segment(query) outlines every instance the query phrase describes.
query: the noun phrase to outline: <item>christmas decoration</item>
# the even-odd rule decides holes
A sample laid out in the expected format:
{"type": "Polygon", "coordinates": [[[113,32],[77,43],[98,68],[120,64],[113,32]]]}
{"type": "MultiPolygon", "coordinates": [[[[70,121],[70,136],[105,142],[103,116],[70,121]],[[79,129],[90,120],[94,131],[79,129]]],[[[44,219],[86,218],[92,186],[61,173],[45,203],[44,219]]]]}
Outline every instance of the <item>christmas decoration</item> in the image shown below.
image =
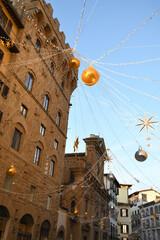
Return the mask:
{"type": "Polygon", "coordinates": [[[147,121],[147,117],[145,113],[145,120],[143,120],[139,118],[138,118],[142,123],[135,125],[137,126],[141,126],[142,124],[142,127],[139,132],[143,130],[144,127],[146,127],[147,135],[148,133],[148,127],[153,128],[151,129],[157,130],[152,126],[150,125],[158,122],[150,122],[151,120],[155,115],[154,115],[148,120],[147,121]]]}
{"type": "Polygon", "coordinates": [[[143,150],[142,149],[141,145],[138,149],[138,150],[135,154],[136,161],[137,160],[141,162],[145,161],[147,158],[147,153],[143,150]]]}
{"type": "Polygon", "coordinates": [[[80,64],[80,60],[76,58],[72,57],[69,61],[69,65],[70,69],[75,70],[79,68],[80,64]]]}
{"type": "Polygon", "coordinates": [[[82,82],[89,86],[91,86],[97,83],[99,79],[100,76],[98,72],[94,69],[92,65],[91,65],[84,71],[83,72],[81,78],[82,82]]]}
{"type": "Polygon", "coordinates": [[[6,175],[10,177],[13,177],[16,173],[16,171],[14,165],[12,164],[6,171],[6,175]]]}

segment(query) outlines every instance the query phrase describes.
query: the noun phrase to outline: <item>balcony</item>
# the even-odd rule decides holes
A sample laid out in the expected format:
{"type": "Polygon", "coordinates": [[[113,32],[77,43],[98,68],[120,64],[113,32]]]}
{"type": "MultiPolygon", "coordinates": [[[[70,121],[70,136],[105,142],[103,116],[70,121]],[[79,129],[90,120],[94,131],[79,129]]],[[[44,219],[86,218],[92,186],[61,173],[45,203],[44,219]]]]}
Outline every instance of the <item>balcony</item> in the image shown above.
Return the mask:
{"type": "Polygon", "coordinates": [[[19,53],[19,51],[15,44],[13,42],[11,38],[1,24],[0,25],[0,38],[3,45],[6,46],[11,53],[19,53]],[[8,44],[9,42],[9,46],[8,44]]]}

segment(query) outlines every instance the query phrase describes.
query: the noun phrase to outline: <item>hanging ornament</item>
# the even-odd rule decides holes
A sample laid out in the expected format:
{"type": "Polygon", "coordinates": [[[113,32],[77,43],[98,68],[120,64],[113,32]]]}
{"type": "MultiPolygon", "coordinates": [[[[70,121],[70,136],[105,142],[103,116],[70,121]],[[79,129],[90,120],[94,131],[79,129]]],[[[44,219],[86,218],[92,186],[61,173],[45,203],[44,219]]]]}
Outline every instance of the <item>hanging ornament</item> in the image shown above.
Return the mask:
{"type": "Polygon", "coordinates": [[[73,148],[74,148],[74,152],[77,152],[79,143],[78,138],[77,136],[76,139],[77,140],[75,140],[73,148]]]}
{"type": "Polygon", "coordinates": [[[139,146],[138,150],[135,154],[136,161],[137,160],[141,162],[145,161],[147,158],[147,153],[143,150],[142,149],[142,148],[143,147],[139,146]]]}
{"type": "Polygon", "coordinates": [[[14,165],[12,164],[6,171],[6,175],[10,177],[13,177],[16,173],[16,171],[14,165]]]}
{"type": "Polygon", "coordinates": [[[71,58],[69,61],[69,65],[70,69],[75,70],[79,68],[80,64],[80,60],[76,58],[72,57],[71,58]]]}
{"type": "Polygon", "coordinates": [[[150,144],[151,138],[147,136],[146,139],[147,143],[147,147],[150,147],[151,143],[150,144]]]}
{"type": "Polygon", "coordinates": [[[79,209],[75,208],[73,213],[75,217],[76,216],[78,215],[78,210],[79,209]]]}
{"type": "Polygon", "coordinates": [[[135,125],[137,126],[141,126],[142,124],[142,127],[139,132],[141,132],[142,131],[144,127],[146,127],[147,135],[148,133],[148,127],[153,128],[151,129],[157,130],[152,126],[151,125],[151,124],[158,123],[157,121],[155,122],[150,122],[151,120],[155,115],[154,115],[148,120],[147,121],[147,117],[145,113],[145,120],[143,120],[139,118],[138,118],[142,123],[135,125]]]}
{"type": "Polygon", "coordinates": [[[86,218],[88,214],[88,213],[86,210],[84,214],[85,216],[86,218]]]}
{"type": "Polygon", "coordinates": [[[84,71],[83,72],[81,78],[82,82],[89,86],[91,86],[97,83],[100,77],[99,73],[94,69],[92,65],[91,65],[84,71]]]}
{"type": "Polygon", "coordinates": [[[120,226],[121,224],[120,220],[119,222],[118,220],[117,225],[120,226]]]}

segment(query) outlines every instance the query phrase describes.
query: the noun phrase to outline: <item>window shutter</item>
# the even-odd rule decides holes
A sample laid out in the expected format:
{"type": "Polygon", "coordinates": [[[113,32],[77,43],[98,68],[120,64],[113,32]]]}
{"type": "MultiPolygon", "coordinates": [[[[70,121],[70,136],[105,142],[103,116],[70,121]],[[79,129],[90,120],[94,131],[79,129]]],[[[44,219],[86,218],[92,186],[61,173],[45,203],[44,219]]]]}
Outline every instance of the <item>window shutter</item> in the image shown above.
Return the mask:
{"type": "Polygon", "coordinates": [[[4,85],[2,93],[2,96],[6,99],[8,94],[9,88],[7,85],[4,85]]]}
{"type": "Polygon", "coordinates": [[[121,225],[121,233],[123,233],[123,225],[121,225]]]}
{"type": "Polygon", "coordinates": [[[0,48],[0,64],[1,64],[3,57],[4,53],[0,48]]]}
{"type": "Polygon", "coordinates": [[[3,114],[4,113],[0,111],[0,124],[2,119],[3,114]]]}
{"type": "Polygon", "coordinates": [[[120,216],[122,216],[122,209],[120,209],[120,216]]]}
{"type": "Polygon", "coordinates": [[[126,209],[126,217],[128,217],[128,209],[126,209]]]}
{"type": "Polygon", "coordinates": [[[129,226],[127,224],[127,234],[129,231],[129,226]]]}
{"type": "Polygon", "coordinates": [[[10,33],[12,28],[12,24],[13,25],[11,21],[9,19],[9,21],[6,28],[6,31],[9,35],[10,33]]]}

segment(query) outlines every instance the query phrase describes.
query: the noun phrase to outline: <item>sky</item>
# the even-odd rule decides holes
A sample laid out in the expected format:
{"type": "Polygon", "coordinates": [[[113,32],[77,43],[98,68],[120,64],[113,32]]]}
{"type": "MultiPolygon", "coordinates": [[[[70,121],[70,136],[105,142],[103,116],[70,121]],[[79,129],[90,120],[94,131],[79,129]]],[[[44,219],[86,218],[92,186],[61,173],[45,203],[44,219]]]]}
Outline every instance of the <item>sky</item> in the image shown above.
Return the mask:
{"type": "MultiPolygon", "coordinates": [[[[80,59],[81,65],[79,69],[78,82],[77,88],[72,94],[67,137],[66,152],[73,152],[73,145],[76,137],[79,137],[79,145],[78,152],[85,152],[85,145],[83,139],[90,136],[90,134],[94,134],[104,138],[105,144],[112,158],[110,169],[120,183],[124,183],[133,184],[131,191],[132,192],[153,187],[155,190],[160,191],[160,136],[159,122],[152,125],[156,130],[149,128],[148,136],[145,128],[139,133],[140,127],[134,125],[140,123],[139,118],[144,119],[145,113],[148,119],[154,115],[153,121],[160,121],[160,115],[159,111],[160,107],[160,61],[156,58],[160,58],[160,30],[159,32],[160,21],[159,0],[121,0],[86,0],[85,6],[82,20],[82,12],[84,5],[84,0],[59,0],[49,1],[52,5],[53,9],[53,17],[58,19],[60,23],[60,31],[64,31],[66,38],[66,43],[69,43],[70,47],[74,48],[79,29],[80,31],[77,44],[75,50],[74,56],[80,59]],[[81,80],[81,74],[91,63],[99,73],[100,78],[97,84],[91,87],[86,86],[81,80]],[[145,162],[138,162],[134,156],[140,145],[147,153],[148,157],[145,162]],[[106,57],[101,57],[107,53],[106,57]],[[89,59],[88,62],[83,59],[89,59]]],[[[107,165],[105,165],[105,172],[107,172],[107,165]]]]}

